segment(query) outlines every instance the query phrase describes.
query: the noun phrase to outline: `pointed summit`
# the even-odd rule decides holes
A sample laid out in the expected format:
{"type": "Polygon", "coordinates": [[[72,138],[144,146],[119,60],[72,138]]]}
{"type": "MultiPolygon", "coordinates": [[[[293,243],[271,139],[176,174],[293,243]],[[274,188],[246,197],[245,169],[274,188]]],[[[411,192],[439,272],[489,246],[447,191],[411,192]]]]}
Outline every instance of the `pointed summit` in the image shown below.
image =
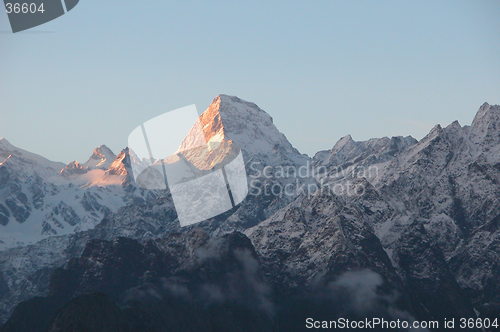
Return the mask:
{"type": "Polygon", "coordinates": [[[15,172],[26,174],[36,174],[44,178],[57,175],[60,170],[64,167],[64,163],[54,162],[49,160],[41,156],[17,147],[13,145],[5,138],[0,138],[0,161],[4,166],[6,165],[15,170],[15,172]],[[7,158],[10,162],[6,162],[7,158]]]}
{"type": "Polygon", "coordinates": [[[5,148],[3,149],[10,148],[14,148],[10,142],[5,138],[4,137],[0,137],[0,147],[5,148]]]}
{"type": "Polygon", "coordinates": [[[102,145],[94,149],[88,161],[83,164],[83,166],[92,169],[96,168],[103,169],[107,169],[112,163],[116,158],[116,156],[106,145],[102,145]]]}
{"type": "Polygon", "coordinates": [[[479,109],[473,120],[471,127],[471,133],[473,141],[477,143],[483,140],[487,140],[489,143],[498,142],[500,141],[499,133],[500,121],[500,105],[489,105],[488,103],[484,103],[479,109]]]}
{"type": "Polygon", "coordinates": [[[88,168],[81,164],[77,161],[73,161],[67,164],[60,172],[60,175],[64,176],[68,176],[87,173],[88,169],[88,168]]]}
{"type": "Polygon", "coordinates": [[[346,135],[339,139],[332,149],[332,152],[337,152],[346,147],[347,146],[351,145],[356,142],[353,140],[351,135],[346,135]]]}
{"type": "MultiPolygon", "coordinates": [[[[477,112],[476,114],[473,122],[482,118],[489,112],[492,105],[486,102],[484,102],[480,107],[477,112]]],[[[495,106],[494,104],[493,107],[495,106]]]]}
{"type": "Polygon", "coordinates": [[[275,127],[272,117],[255,104],[236,97],[222,94],[214,98],[211,104],[199,117],[203,134],[199,136],[199,131],[194,127],[180,145],[179,151],[186,151],[200,146],[200,140],[204,140],[210,146],[229,145],[233,144],[242,149],[247,157],[260,160],[267,164],[304,164],[309,158],[299,153],[290,143],[285,136],[275,127]]]}
{"type": "Polygon", "coordinates": [[[107,174],[114,175],[123,176],[127,179],[131,173],[131,166],[129,148],[124,148],[112,162],[109,167],[106,171],[107,174]]]}

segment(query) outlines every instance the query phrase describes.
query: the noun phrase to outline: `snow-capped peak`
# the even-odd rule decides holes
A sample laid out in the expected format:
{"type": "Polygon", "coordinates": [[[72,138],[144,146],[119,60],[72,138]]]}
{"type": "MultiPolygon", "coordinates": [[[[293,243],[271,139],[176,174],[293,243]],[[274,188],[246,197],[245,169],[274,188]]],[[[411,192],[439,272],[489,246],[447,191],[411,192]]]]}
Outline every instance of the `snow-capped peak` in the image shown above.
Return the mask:
{"type": "Polygon", "coordinates": [[[500,105],[489,105],[488,103],[484,103],[479,109],[472,123],[471,128],[472,139],[476,142],[481,140],[486,139],[491,143],[494,141],[498,142],[499,138],[500,114],[500,105]]]}
{"type": "MultiPolygon", "coordinates": [[[[302,164],[309,158],[299,153],[279,130],[274,125],[272,117],[253,103],[245,101],[237,97],[220,94],[214,98],[213,102],[200,116],[200,121],[205,141],[211,146],[224,142],[233,143],[243,150],[246,155],[270,163],[287,163],[302,164]]],[[[193,128],[181,144],[179,151],[186,151],[200,146],[199,138],[192,136],[200,136],[198,128],[193,128]]]]}
{"type": "Polygon", "coordinates": [[[17,173],[30,175],[37,174],[44,178],[55,176],[64,165],[61,163],[51,161],[39,155],[24,150],[13,145],[6,139],[2,138],[0,141],[0,161],[2,165],[14,169],[17,173]],[[9,162],[5,161],[9,160],[9,162]]]}
{"type": "Polygon", "coordinates": [[[64,176],[79,174],[83,174],[87,172],[88,168],[81,164],[77,161],[72,161],[62,169],[61,168],[60,174],[64,176]]]}
{"type": "Polygon", "coordinates": [[[94,149],[88,161],[82,165],[91,169],[94,168],[107,169],[116,158],[116,156],[106,145],[102,145],[94,149]]]}
{"type": "Polygon", "coordinates": [[[131,173],[131,164],[130,159],[129,148],[124,148],[118,155],[115,159],[110,165],[106,171],[107,174],[120,176],[124,177],[124,182],[131,173]]]}
{"type": "Polygon", "coordinates": [[[354,143],[354,140],[353,140],[351,135],[347,135],[343,137],[334,145],[333,149],[332,147],[332,152],[334,152],[338,151],[347,146],[350,144],[354,143]]]}
{"type": "MultiPolygon", "coordinates": [[[[92,167],[87,167],[86,164],[81,164],[76,161],[69,163],[60,173],[65,176],[69,176],[69,179],[74,183],[84,187],[101,187],[122,185],[128,183],[130,171],[130,160],[129,149],[125,148],[116,157],[111,160],[108,160],[103,164],[92,167]]],[[[111,158],[110,150],[104,146],[101,146],[95,150],[93,156],[106,153],[106,158],[111,158]]],[[[96,161],[91,157],[90,161],[96,161]]]]}
{"type": "Polygon", "coordinates": [[[2,137],[0,137],[0,150],[5,150],[3,151],[9,150],[13,150],[18,149],[10,143],[6,138],[2,137]]]}
{"type": "Polygon", "coordinates": [[[449,130],[452,129],[456,129],[461,128],[461,126],[459,122],[459,121],[456,120],[454,121],[445,128],[445,129],[449,130]]]}
{"type": "Polygon", "coordinates": [[[481,153],[485,159],[492,163],[497,163],[500,159],[500,105],[489,105],[488,103],[484,103],[479,109],[473,121],[469,131],[470,139],[481,153]]]}

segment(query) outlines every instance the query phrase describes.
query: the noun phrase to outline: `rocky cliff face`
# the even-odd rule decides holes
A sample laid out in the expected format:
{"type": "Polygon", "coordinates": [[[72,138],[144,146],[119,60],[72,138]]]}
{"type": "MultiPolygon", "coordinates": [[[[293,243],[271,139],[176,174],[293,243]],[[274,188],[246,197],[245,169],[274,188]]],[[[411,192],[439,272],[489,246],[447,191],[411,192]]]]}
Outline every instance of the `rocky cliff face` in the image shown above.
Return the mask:
{"type": "MultiPolygon", "coordinates": [[[[62,331],[84,323],[88,328],[105,330],[108,325],[126,330],[160,330],[163,325],[175,330],[200,330],[200,326],[216,329],[258,331],[270,329],[288,331],[303,325],[305,314],[331,319],[337,316],[362,317],[371,315],[407,319],[439,319],[446,317],[494,316],[499,314],[499,191],[500,107],[483,104],[470,127],[455,122],[445,127],[437,126],[420,141],[407,137],[380,138],[357,143],[349,136],[343,138],[330,150],[318,152],[311,160],[299,153],[274,126],[270,117],[255,105],[235,97],[219,96],[201,117],[205,139],[216,144],[238,145],[244,152],[250,180],[258,180],[260,190],[275,185],[280,188],[297,180],[302,189],[283,195],[262,190],[248,196],[241,204],[222,215],[191,227],[179,228],[170,193],[138,190],[131,180],[120,182],[129,203],[115,212],[110,210],[95,228],[58,237],[50,237],[33,245],[0,251],[0,304],[4,320],[10,315],[13,305],[36,295],[45,296],[19,304],[3,329],[7,331],[30,329],[24,326],[36,310],[47,331],[62,331]],[[315,172],[305,176],[279,173],[304,165],[315,172]],[[108,313],[105,317],[87,314],[97,307],[108,313]],[[256,161],[260,166],[250,165],[248,161],[256,161]]],[[[103,172],[100,182],[128,175],[126,150],[105,170],[93,166],[66,176],[79,180],[93,171],[103,172]]],[[[0,183],[12,183],[12,177],[21,174],[0,166],[0,183]]],[[[0,222],[12,223],[14,209],[0,205],[0,222]]],[[[96,210],[99,204],[87,190],[86,204],[96,210]]],[[[33,193],[26,198],[9,195],[21,207],[23,201],[32,201],[33,193]]],[[[71,216],[66,206],[60,205],[57,214],[71,216]]],[[[188,138],[180,148],[188,151],[193,140],[188,138]]]]}
{"type": "Polygon", "coordinates": [[[348,137],[342,139],[331,151],[318,153],[314,159],[315,164],[325,166],[335,174],[341,169],[341,175],[334,180],[344,182],[363,174],[374,188],[355,199],[366,211],[368,216],[373,216],[375,212],[380,215],[373,223],[374,231],[393,261],[396,268],[400,268],[401,254],[407,258],[416,259],[418,248],[411,247],[410,242],[422,247],[424,243],[437,247],[441,258],[429,259],[421,258],[422,263],[407,264],[404,273],[420,276],[422,283],[436,268],[451,276],[462,290],[466,292],[477,308],[483,307],[486,312],[493,306],[498,310],[498,299],[491,296],[491,285],[498,283],[498,223],[500,210],[499,161],[498,147],[500,143],[499,121],[500,107],[482,104],[471,126],[462,126],[456,121],[444,128],[439,125],[435,126],[428,135],[418,142],[408,138],[398,138],[375,140],[364,142],[354,142],[348,137]],[[488,256],[489,263],[479,258],[482,254],[488,256]],[[472,263],[477,256],[481,263],[472,263]],[[477,246],[479,237],[483,250],[477,246]],[[355,173],[360,168],[367,173],[355,173]]]}

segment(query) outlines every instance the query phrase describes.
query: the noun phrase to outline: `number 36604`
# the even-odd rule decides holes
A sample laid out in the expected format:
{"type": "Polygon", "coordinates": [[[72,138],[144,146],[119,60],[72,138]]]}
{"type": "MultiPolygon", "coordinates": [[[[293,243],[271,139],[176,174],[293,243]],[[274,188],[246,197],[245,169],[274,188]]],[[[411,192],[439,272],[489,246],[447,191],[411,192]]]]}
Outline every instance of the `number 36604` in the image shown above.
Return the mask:
{"type": "Polygon", "coordinates": [[[38,5],[35,3],[6,3],[5,6],[7,14],[12,14],[10,13],[18,14],[20,13],[25,14],[44,13],[44,10],[45,11],[43,2],[38,5]]]}

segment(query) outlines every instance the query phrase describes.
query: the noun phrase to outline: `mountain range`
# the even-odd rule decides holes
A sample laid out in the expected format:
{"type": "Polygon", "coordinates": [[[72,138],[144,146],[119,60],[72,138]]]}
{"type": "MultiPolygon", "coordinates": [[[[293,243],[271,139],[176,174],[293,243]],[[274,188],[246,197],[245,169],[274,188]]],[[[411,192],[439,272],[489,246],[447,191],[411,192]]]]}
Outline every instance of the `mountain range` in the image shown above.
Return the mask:
{"type": "MultiPolygon", "coordinates": [[[[500,170],[500,106],[483,103],[470,126],[462,126],[456,121],[443,128],[438,124],[420,141],[408,136],[354,141],[349,135],[340,139],[331,149],[319,152],[311,158],[299,152],[274,125],[271,117],[256,105],[233,96],[219,95],[200,117],[206,142],[215,142],[222,147],[236,145],[243,151],[251,191],[245,200],[224,214],[192,226],[180,228],[169,190],[145,190],[135,185],[131,170],[131,152],[126,148],[117,156],[104,145],[95,149],[87,162],[56,163],[11,145],[6,139],[0,139],[0,322],[5,322],[2,331],[60,331],[81,330],[104,331],[201,331],[295,331],[304,329],[305,318],[372,317],[428,320],[455,317],[497,317],[500,312],[499,272],[500,170]],[[314,170],[301,176],[297,169],[314,170]]],[[[229,150],[222,148],[209,155],[212,161],[222,160],[229,150]]],[[[188,134],[180,150],[195,140],[188,134]]]]}

